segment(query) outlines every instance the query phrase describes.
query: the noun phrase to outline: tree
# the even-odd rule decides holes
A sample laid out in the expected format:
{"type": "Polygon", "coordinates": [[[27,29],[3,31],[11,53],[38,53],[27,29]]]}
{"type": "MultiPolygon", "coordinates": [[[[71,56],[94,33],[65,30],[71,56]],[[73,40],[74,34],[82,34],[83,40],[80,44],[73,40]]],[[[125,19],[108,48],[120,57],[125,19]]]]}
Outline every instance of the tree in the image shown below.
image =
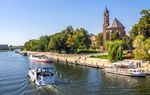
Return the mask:
{"type": "Polygon", "coordinates": [[[139,34],[143,35],[145,38],[146,38],[150,37],[150,9],[148,10],[142,10],[141,13],[142,17],[139,19],[138,23],[134,25],[130,33],[130,35],[134,38],[139,34]]]}
{"type": "Polygon", "coordinates": [[[72,34],[70,34],[67,40],[67,44],[70,49],[71,49],[71,52],[73,49],[73,53],[74,51],[76,54],[79,49],[83,50],[84,49],[88,49],[89,48],[91,43],[89,37],[88,33],[87,32],[84,28],[78,28],[75,30],[74,31],[72,34]]]}
{"type": "Polygon", "coordinates": [[[90,42],[89,35],[87,31],[83,28],[81,28],[73,29],[72,26],[68,26],[67,28],[58,33],[48,36],[46,35],[47,36],[42,36],[38,39],[40,40],[29,40],[29,41],[25,43],[24,48],[24,50],[33,51],[40,51],[42,52],[49,51],[61,53],[77,53],[79,49],[80,50],[87,49],[89,48],[91,43],[90,42]]]}
{"type": "Polygon", "coordinates": [[[37,40],[29,40],[29,41],[25,43],[24,48],[23,50],[32,51],[37,51],[38,49],[38,45],[39,41],[37,40]]]}
{"type": "Polygon", "coordinates": [[[123,42],[120,40],[117,40],[113,41],[108,41],[105,43],[105,47],[108,53],[109,59],[111,61],[115,61],[122,60],[123,52],[123,42]]]}
{"type": "Polygon", "coordinates": [[[144,36],[143,35],[140,35],[136,36],[134,41],[133,42],[133,47],[136,48],[141,46],[144,40],[144,36]]]}
{"type": "Polygon", "coordinates": [[[96,37],[96,48],[100,48],[100,46],[103,46],[103,33],[99,33],[96,37]]]}
{"type": "Polygon", "coordinates": [[[125,35],[127,36],[123,37],[122,42],[123,40],[124,49],[127,50],[132,50],[133,46],[132,47],[133,43],[133,39],[129,36],[125,35]]]}
{"type": "Polygon", "coordinates": [[[38,51],[43,51],[41,52],[47,51],[48,46],[49,42],[49,36],[45,35],[47,36],[41,36],[39,39],[38,47],[38,51]]]}
{"type": "Polygon", "coordinates": [[[150,59],[150,53],[149,55],[148,51],[150,48],[150,38],[145,39],[143,35],[138,35],[135,39],[133,43],[133,44],[135,48],[134,53],[134,57],[137,59],[141,59],[145,60],[150,59]]]}
{"type": "Polygon", "coordinates": [[[113,32],[115,33],[111,33],[111,39],[110,40],[112,41],[116,40],[120,40],[121,39],[120,36],[120,32],[118,31],[113,32]]]}

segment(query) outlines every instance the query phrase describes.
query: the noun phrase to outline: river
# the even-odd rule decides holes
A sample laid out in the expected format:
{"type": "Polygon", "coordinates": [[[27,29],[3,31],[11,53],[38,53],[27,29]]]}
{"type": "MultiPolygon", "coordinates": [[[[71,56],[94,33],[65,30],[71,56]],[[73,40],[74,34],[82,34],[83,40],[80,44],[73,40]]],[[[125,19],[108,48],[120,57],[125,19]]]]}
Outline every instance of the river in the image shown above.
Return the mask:
{"type": "Polygon", "coordinates": [[[145,78],[137,78],[118,75],[106,74],[101,70],[92,68],[84,67],[72,65],[68,65],[64,63],[45,64],[41,63],[33,63],[29,61],[28,57],[25,57],[15,53],[11,51],[0,52],[0,95],[150,95],[150,77],[148,76],[145,78]],[[47,66],[54,67],[55,75],[55,84],[51,87],[43,87],[45,88],[38,87],[33,83],[29,80],[27,76],[28,68],[44,67],[47,66]]]}

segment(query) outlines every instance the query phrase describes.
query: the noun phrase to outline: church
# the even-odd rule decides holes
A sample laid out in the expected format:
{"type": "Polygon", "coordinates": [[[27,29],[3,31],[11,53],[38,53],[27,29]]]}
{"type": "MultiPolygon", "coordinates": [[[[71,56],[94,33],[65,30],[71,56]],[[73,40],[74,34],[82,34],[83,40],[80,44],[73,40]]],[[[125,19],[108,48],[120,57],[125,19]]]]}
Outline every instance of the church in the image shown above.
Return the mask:
{"type": "Polygon", "coordinates": [[[105,44],[105,41],[111,40],[112,36],[112,34],[115,34],[113,33],[118,32],[120,38],[123,38],[124,37],[126,33],[124,29],[125,29],[125,28],[117,18],[114,18],[113,22],[110,24],[109,23],[109,12],[107,8],[106,7],[104,13],[104,17],[103,32],[103,41],[105,44]]]}

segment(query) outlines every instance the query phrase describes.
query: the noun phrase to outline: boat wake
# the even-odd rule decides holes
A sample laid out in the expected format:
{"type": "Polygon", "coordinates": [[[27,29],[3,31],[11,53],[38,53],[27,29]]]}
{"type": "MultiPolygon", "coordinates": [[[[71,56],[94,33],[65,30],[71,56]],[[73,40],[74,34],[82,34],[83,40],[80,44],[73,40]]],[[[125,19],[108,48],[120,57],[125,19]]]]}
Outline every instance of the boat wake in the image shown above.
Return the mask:
{"type": "Polygon", "coordinates": [[[49,90],[53,92],[57,92],[57,87],[56,89],[55,85],[48,85],[44,86],[40,86],[39,89],[42,90],[49,90]]]}

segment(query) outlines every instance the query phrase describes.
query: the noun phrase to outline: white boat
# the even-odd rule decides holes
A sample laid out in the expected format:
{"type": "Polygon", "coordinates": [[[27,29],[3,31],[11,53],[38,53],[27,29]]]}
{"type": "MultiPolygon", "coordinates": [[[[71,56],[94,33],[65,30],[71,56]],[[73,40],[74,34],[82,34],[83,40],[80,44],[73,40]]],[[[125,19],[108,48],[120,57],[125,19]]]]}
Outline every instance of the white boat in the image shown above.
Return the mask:
{"type": "Polygon", "coordinates": [[[51,58],[46,57],[48,56],[42,55],[30,55],[29,58],[31,61],[36,62],[40,62],[49,63],[53,63],[53,59],[51,58]]]}
{"type": "Polygon", "coordinates": [[[123,75],[137,77],[145,77],[146,75],[146,73],[144,72],[145,71],[138,68],[135,68],[133,64],[132,63],[124,62],[120,63],[122,62],[116,62],[118,63],[114,63],[108,67],[104,69],[106,73],[110,73],[115,74],[123,75]]]}
{"type": "Polygon", "coordinates": [[[36,85],[41,86],[51,85],[54,84],[54,74],[52,68],[49,68],[48,67],[44,68],[32,69],[28,71],[28,75],[29,79],[35,83],[36,85]]]}

